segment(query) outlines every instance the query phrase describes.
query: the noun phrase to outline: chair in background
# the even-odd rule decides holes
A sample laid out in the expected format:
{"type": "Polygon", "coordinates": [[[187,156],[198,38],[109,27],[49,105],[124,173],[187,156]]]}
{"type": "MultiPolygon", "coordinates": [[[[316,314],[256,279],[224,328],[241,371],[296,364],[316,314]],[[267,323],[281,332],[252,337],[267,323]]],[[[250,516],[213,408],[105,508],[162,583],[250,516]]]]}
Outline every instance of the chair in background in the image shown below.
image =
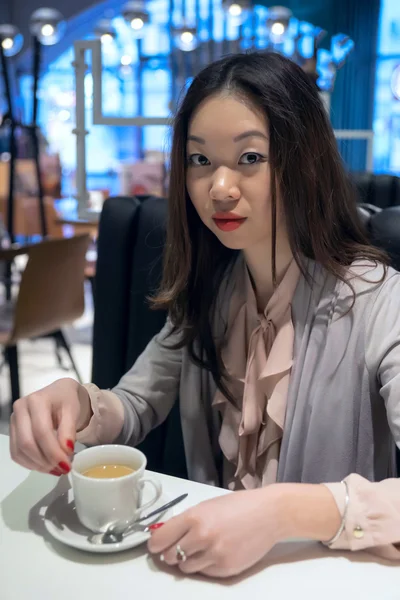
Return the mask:
{"type": "MultiPolygon", "coordinates": [[[[42,178],[42,182],[44,195],[53,198],[59,198],[61,195],[61,189],[62,169],[59,155],[55,154],[52,155],[41,153],[40,158],[40,163],[42,178]]],[[[15,192],[25,196],[37,197],[38,190],[37,183],[35,162],[33,158],[17,158],[15,165],[15,192]]],[[[9,173],[10,161],[0,161],[0,197],[8,198],[9,173]]]]}
{"type": "Polygon", "coordinates": [[[363,173],[352,173],[350,176],[358,194],[358,206],[360,215],[372,243],[378,247],[383,249],[388,253],[392,266],[400,272],[400,177],[387,174],[377,174],[365,172],[363,173]]]}
{"type": "Polygon", "coordinates": [[[400,206],[394,206],[383,210],[378,209],[374,211],[370,211],[368,218],[366,215],[364,222],[367,228],[368,233],[371,240],[374,245],[386,251],[390,258],[391,264],[397,271],[400,271],[400,206]]]}
{"type": "Polygon", "coordinates": [[[383,209],[400,205],[400,178],[389,174],[377,174],[366,172],[361,173],[351,173],[351,179],[357,189],[361,203],[372,205],[377,207],[383,209]]]}
{"type": "Polygon", "coordinates": [[[13,260],[17,255],[28,254],[28,262],[22,274],[18,295],[15,302],[4,304],[0,309],[0,343],[5,347],[5,359],[9,363],[12,397],[12,402],[20,397],[20,392],[17,345],[19,341],[44,336],[51,334],[67,352],[79,380],[79,375],[71,353],[69,345],[62,331],[62,327],[71,323],[82,315],[84,310],[84,270],[89,237],[83,235],[65,239],[49,239],[33,245],[16,249],[0,250],[0,260],[13,260]]]}
{"type": "MultiPolygon", "coordinates": [[[[35,235],[40,235],[42,231],[39,214],[39,207],[35,163],[33,159],[24,159],[18,158],[15,165],[14,190],[14,234],[28,239],[35,235]]],[[[42,154],[40,159],[48,235],[56,237],[62,237],[62,227],[56,222],[59,216],[54,206],[54,199],[61,196],[61,166],[59,156],[42,154]]],[[[0,161],[0,210],[4,223],[7,223],[7,211],[9,184],[9,175],[10,163],[6,161],[0,161]]]]}
{"type": "MultiPolygon", "coordinates": [[[[41,237],[41,226],[38,201],[37,197],[16,195],[14,205],[14,233],[28,243],[33,238],[41,237]]],[[[70,237],[76,233],[66,231],[66,227],[62,224],[60,215],[55,207],[53,198],[46,196],[44,199],[44,205],[47,228],[48,238],[63,238],[65,234],[69,234],[64,237],[70,237]]],[[[96,265],[95,261],[86,261],[85,268],[85,277],[90,283],[94,293],[94,286],[93,282],[96,265]]],[[[59,336],[54,335],[55,347],[56,354],[59,365],[63,367],[60,351],[64,346],[59,336]]],[[[0,196],[0,212],[4,223],[7,223],[7,201],[0,196]]],[[[77,234],[84,233],[78,231],[77,234]]]]}
{"type": "MultiPolygon", "coordinates": [[[[96,286],[93,339],[93,366],[92,381],[101,388],[111,388],[117,384],[121,376],[131,367],[153,336],[160,331],[166,320],[166,312],[151,310],[147,297],[154,293],[160,283],[167,211],[166,199],[150,196],[116,197],[108,199],[104,204],[99,226],[97,270],[95,281],[96,286]]],[[[179,411],[179,402],[177,401],[166,421],[148,435],[139,447],[148,456],[148,469],[187,479],[187,473],[179,411]]]]}
{"type": "MultiPolygon", "coordinates": [[[[15,236],[21,237],[25,240],[29,240],[35,236],[41,236],[41,226],[38,199],[35,197],[16,194],[14,201],[14,232],[15,236]]],[[[48,236],[58,238],[63,237],[63,225],[59,222],[60,216],[55,208],[53,199],[46,196],[44,199],[44,205],[48,236]]],[[[7,199],[0,196],[0,213],[5,224],[7,224],[7,199]]]]}

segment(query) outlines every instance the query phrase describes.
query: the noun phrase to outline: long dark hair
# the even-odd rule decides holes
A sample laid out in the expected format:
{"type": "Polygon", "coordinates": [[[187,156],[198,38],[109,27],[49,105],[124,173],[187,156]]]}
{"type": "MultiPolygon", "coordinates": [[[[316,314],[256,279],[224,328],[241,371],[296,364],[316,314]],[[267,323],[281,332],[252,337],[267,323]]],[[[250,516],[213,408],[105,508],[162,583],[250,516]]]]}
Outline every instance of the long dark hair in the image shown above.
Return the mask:
{"type": "Polygon", "coordinates": [[[278,54],[258,52],[228,56],[208,66],[195,77],[182,102],[174,121],[169,194],[169,212],[162,284],[158,294],[153,300],[153,307],[167,309],[175,329],[183,331],[180,346],[188,346],[191,357],[198,365],[211,371],[218,386],[225,395],[230,397],[224,381],[224,367],[221,360],[219,343],[213,339],[212,322],[217,294],[223,275],[238,253],[223,246],[217,238],[201,221],[189,198],[186,186],[186,147],[189,125],[195,109],[206,99],[223,91],[228,91],[246,98],[263,111],[269,123],[270,144],[272,240],[272,275],[276,283],[275,249],[276,245],[276,201],[278,188],[282,199],[289,239],[294,257],[303,271],[302,256],[314,259],[330,273],[343,281],[346,268],[358,257],[386,263],[386,255],[370,245],[357,213],[355,193],[344,169],[329,120],[316,87],[300,67],[290,60],[278,54]]]}

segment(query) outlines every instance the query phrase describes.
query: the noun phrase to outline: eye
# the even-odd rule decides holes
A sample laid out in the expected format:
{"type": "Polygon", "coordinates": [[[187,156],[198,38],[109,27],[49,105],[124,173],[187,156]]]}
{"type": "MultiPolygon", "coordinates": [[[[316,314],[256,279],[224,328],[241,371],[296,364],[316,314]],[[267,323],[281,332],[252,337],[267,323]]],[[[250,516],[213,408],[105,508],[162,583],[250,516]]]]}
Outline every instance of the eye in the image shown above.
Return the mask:
{"type": "Polygon", "coordinates": [[[189,165],[198,166],[206,166],[210,164],[210,163],[206,156],[205,156],[201,154],[193,154],[189,156],[189,165]]]}
{"type": "Polygon", "coordinates": [[[266,160],[265,157],[258,153],[254,152],[249,152],[242,155],[239,161],[239,164],[243,164],[250,165],[266,160]]]}

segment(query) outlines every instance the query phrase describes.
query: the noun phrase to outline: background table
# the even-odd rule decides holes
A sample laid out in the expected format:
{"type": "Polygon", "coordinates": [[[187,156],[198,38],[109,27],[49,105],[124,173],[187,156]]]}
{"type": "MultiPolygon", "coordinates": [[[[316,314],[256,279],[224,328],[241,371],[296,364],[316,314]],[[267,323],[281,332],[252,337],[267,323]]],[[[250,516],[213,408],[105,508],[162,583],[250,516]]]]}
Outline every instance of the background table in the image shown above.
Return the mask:
{"type": "MultiPolygon", "coordinates": [[[[145,545],[125,552],[107,555],[89,554],[67,547],[53,540],[44,527],[41,516],[44,497],[54,494],[68,482],[65,477],[60,481],[51,476],[31,473],[12,462],[9,455],[8,438],[0,435],[0,600],[142,600],[201,600],[242,600],[246,598],[276,600],[314,599],[325,600],[359,599],[366,600],[396,600],[400,599],[400,567],[379,561],[366,553],[340,555],[312,542],[288,542],[278,545],[261,564],[247,575],[227,581],[210,580],[202,577],[183,577],[179,571],[158,566],[148,556],[145,545]]],[[[201,501],[226,493],[222,490],[158,474],[166,491],[172,496],[188,492],[188,499],[178,507],[182,510],[201,501]]]]}
{"type": "Polygon", "coordinates": [[[86,219],[78,216],[78,204],[76,198],[62,198],[53,201],[59,215],[56,218],[56,223],[59,225],[68,227],[74,235],[82,233],[88,233],[94,241],[97,239],[101,210],[88,210],[86,219]]]}

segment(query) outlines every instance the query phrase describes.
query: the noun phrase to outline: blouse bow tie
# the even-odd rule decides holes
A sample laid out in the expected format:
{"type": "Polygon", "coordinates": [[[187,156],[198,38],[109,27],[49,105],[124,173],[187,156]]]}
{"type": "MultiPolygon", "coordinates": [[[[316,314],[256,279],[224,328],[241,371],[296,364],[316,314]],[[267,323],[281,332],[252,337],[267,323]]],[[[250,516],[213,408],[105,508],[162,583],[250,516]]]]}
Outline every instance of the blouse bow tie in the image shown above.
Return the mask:
{"type": "Polygon", "coordinates": [[[291,301],[299,276],[297,264],[293,260],[282,281],[269,302],[263,315],[257,315],[254,293],[249,280],[245,286],[245,299],[233,298],[231,302],[231,312],[232,320],[228,329],[227,342],[222,352],[222,358],[226,369],[230,377],[228,384],[233,397],[241,400],[235,405],[228,401],[218,389],[213,403],[219,405],[223,413],[222,424],[219,439],[221,448],[226,458],[236,466],[235,476],[245,488],[254,488],[265,484],[266,477],[270,480],[276,477],[280,443],[283,433],[288,386],[293,357],[294,330],[291,317],[291,301]]]}

